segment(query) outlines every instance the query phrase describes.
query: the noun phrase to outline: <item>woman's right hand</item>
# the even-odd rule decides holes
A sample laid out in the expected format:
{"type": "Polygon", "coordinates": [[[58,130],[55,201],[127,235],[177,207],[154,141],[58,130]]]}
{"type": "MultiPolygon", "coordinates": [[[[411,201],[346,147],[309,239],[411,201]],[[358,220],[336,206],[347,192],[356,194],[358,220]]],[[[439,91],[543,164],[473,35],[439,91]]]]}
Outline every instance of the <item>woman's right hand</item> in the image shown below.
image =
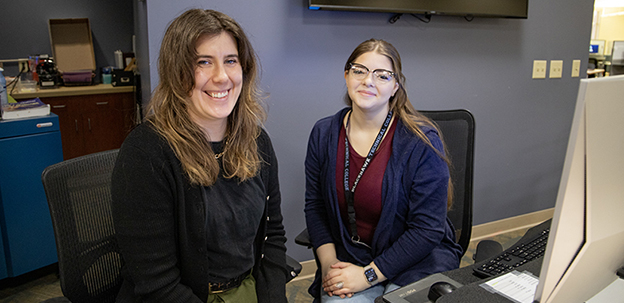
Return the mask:
{"type": "MultiPolygon", "coordinates": [[[[327,280],[328,276],[332,270],[336,271],[335,265],[341,262],[337,259],[335,247],[334,243],[327,243],[317,248],[316,252],[321,268],[322,277],[322,281],[327,280]]],[[[343,298],[352,296],[352,294],[344,295],[346,294],[341,294],[340,297],[343,298]]],[[[334,295],[332,291],[327,291],[327,293],[330,297],[334,295]]]]}

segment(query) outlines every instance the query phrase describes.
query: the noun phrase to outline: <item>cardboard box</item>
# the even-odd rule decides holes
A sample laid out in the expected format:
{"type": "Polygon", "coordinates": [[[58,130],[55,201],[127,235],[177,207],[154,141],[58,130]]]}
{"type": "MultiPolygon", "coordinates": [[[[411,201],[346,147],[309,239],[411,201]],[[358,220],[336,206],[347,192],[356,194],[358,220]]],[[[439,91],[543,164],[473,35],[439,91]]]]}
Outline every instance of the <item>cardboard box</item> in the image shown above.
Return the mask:
{"type": "MultiPolygon", "coordinates": [[[[94,72],[96,68],[95,56],[89,20],[88,18],[74,18],[70,19],[49,19],[49,29],[50,41],[54,59],[58,69],[61,72],[66,72],[89,71],[94,72]]],[[[72,82],[75,77],[64,77],[64,81],[72,82]]],[[[80,82],[87,85],[93,82],[80,82]]]]}
{"type": "Polygon", "coordinates": [[[122,69],[114,69],[112,72],[112,77],[111,82],[112,86],[130,86],[134,85],[134,72],[132,71],[126,71],[122,69]]]}

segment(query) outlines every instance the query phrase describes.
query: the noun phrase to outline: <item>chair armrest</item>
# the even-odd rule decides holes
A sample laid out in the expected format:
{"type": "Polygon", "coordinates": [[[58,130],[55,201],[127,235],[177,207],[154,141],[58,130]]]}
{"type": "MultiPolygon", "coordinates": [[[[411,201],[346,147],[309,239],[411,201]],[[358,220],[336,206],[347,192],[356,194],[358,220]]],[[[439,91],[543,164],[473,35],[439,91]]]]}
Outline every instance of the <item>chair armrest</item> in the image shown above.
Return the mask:
{"type": "Polygon", "coordinates": [[[287,281],[285,282],[288,282],[299,275],[300,274],[302,270],[302,266],[299,262],[288,255],[286,255],[286,261],[287,267],[289,271],[289,277],[287,277],[287,281]]]}
{"type": "Polygon", "coordinates": [[[475,252],[473,256],[473,260],[477,263],[495,256],[499,254],[503,251],[503,246],[499,243],[493,240],[483,240],[478,243],[475,252]]]}
{"type": "Polygon", "coordinates": [[[312,248],[312,245],[309,238],[309,234],[307,229],[306,227],[295,239],[295,243],[300,245],[305,246],[308,248],[312,248]]]}

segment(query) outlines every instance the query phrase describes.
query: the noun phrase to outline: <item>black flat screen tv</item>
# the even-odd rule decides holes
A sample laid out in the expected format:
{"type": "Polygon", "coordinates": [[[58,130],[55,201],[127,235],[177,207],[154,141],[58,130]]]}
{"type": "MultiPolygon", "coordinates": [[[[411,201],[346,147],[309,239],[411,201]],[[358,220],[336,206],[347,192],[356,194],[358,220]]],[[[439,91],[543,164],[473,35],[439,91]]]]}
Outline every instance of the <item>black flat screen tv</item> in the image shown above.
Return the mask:
{"type": "Polygon", "coordinates": [[[354,11],[396,13],[436,15],[447,15],[500,18],[522,18],[526,19],[528,16],[528,0],[309,0],[309,9],[314,10],[331,10],[354,11]]]}

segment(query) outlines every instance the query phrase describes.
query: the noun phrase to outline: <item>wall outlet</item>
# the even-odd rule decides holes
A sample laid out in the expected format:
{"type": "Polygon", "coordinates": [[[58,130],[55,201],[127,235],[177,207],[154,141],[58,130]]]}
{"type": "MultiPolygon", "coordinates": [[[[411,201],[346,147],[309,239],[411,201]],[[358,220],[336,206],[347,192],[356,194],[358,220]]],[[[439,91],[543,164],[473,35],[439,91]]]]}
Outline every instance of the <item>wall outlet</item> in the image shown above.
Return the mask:
{"type": "Polygon", "coordinates": [[[562,76],[562,74],[563,60],[551,60],[550,65],[550,70],[549,77],[552,78],[561,78],[562,76]]]}
{"type": "Polygon", "coordinates": [[[19,71],[24,71],[24,72],[28,70],[28,60],[26,59],[19,59],[19,71]]]}
{"type": "Polygon", "coordinates": [[[546,78],[546,74],[547,60],[534,60],[533,65],[532,78],[535,79],[544,79],[546,78]]]}
{"type": "Polygon", "coordinates": [[[572,68],[571,77],[579,77],[580,75],[580,70],[581,60],[573,60],[572,63],[572,68]]]}

